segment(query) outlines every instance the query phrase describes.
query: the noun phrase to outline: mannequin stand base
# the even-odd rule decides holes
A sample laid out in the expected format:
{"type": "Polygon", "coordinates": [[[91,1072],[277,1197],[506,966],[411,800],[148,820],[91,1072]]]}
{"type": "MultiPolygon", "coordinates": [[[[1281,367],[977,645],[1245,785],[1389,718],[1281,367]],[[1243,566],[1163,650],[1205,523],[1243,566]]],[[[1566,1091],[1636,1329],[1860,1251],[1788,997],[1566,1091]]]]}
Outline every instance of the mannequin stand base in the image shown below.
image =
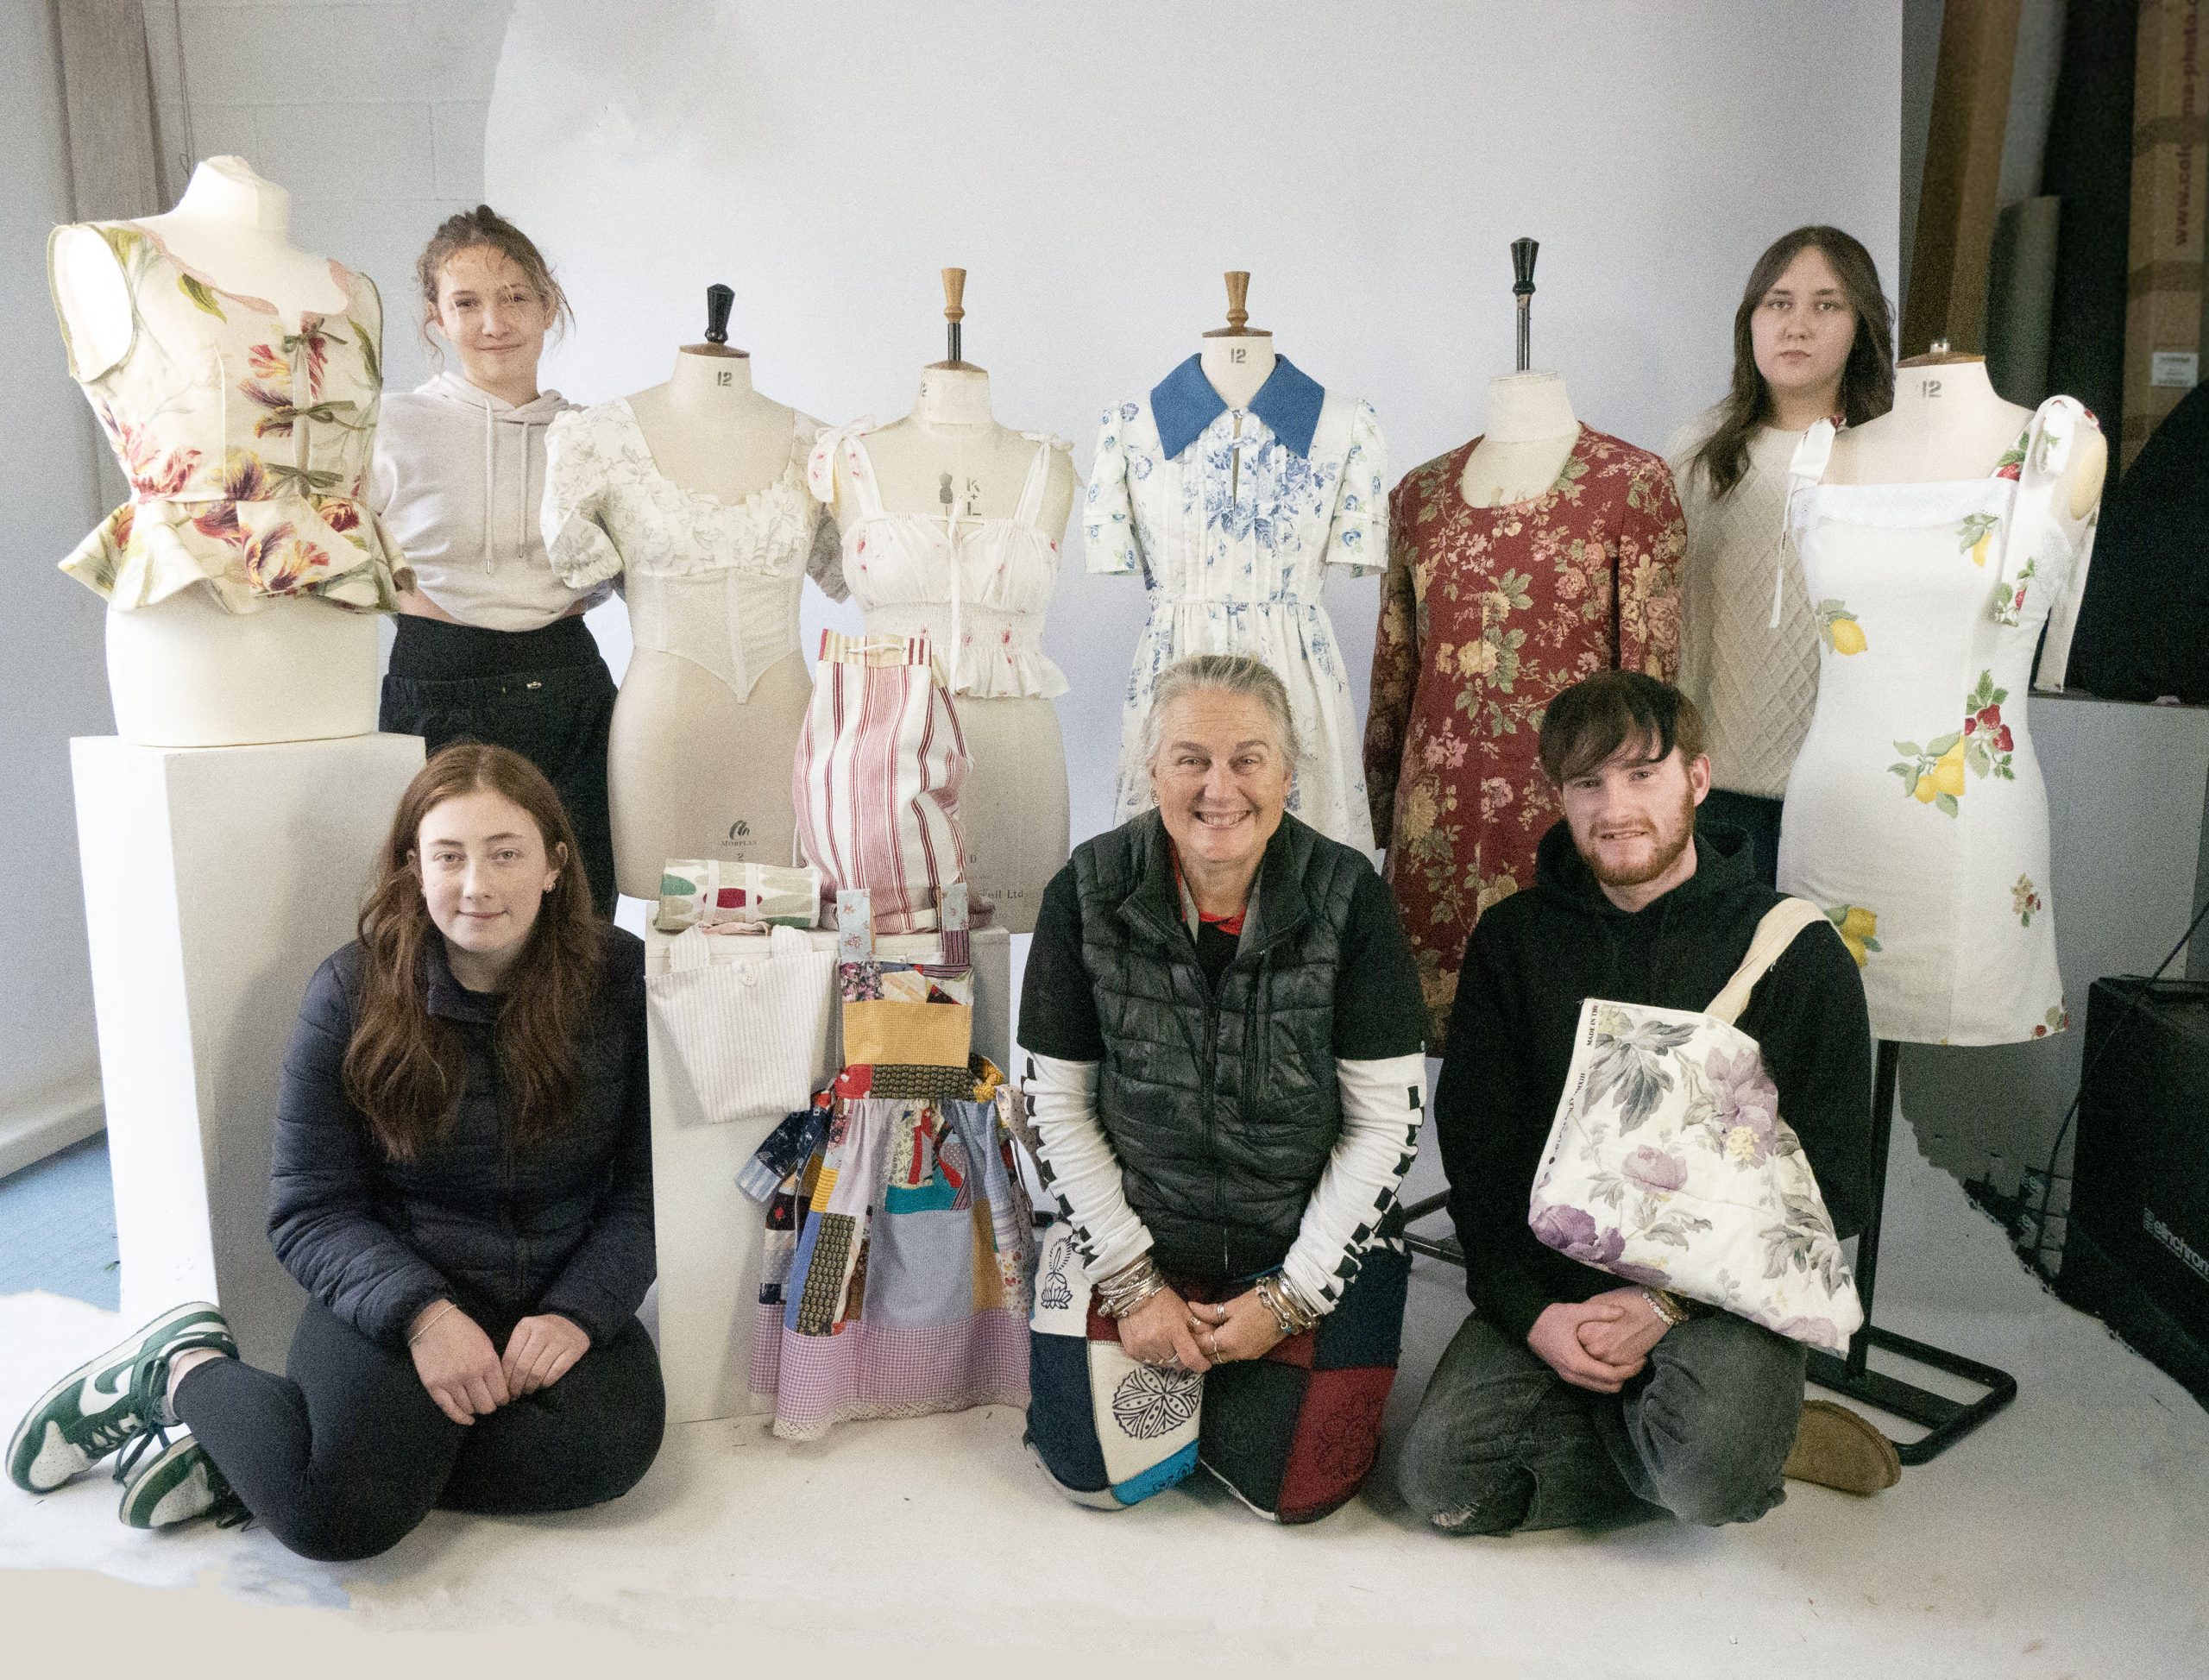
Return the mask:
{"type": "Polygon", "coordinates": [[[1405,1239],[1407,1246],[1413,1254],[1440,1260],[1463,1268],[1463,1261],[1461,1249],[1454,1236],[1436,1238],[1422,1236],[1408,1228],[1419,1221],[1444,1210],[1447,1201],[1446,1194],[1436,1194],[1405,1205],[1403,1211],[1407,1227],[1405,1239]]]}
{"type": "Polygon", "coordinates": [[[1852,1338],[1846,1359],[1815,1350],[1809,1355],[1809,1378],[1819,1386],[1927,1428],[1929,1433],[1915,1441],[1894,1443],[1904,1466],[1929,1463],[2011,1402],[2018,1392],[2015,1376],[1993,1367],[1875,1326],[1872,1324],[1894,1114],[1897,1110],[1900,1044],[1883,1039],[1877,1042],[1865,1220],[1859,1236],[1853,1274],[1866,1322],[1852,1338]],[[1874,1347],[1960,1378],[1986,1391],[1973,1401],[1958,1400],[1869,1369],[1869,1352],[1874,1347]]]}
{"type": "Polygon", "coordinates": [[[1847,1358],[1814,1350],[1809,1356],[1808,1379],[1819,1387],[1926,1428],[1929,1432],[1916,1440],[1894,1442],[1902,1464],[1911,1467],[1929,1462],[2008,1405],[2018,1394],[2017,1378],[2000,1369],[1889,1331],[1867,1325],[1858,1336],[1847,1358]],[[1929,1391],[1871,1369],[1859,1356],[1859,1350],[1875,1348],[1965,1380],[1986,1391],[1973,1400],[1960,1400],[1929,1391]]]}

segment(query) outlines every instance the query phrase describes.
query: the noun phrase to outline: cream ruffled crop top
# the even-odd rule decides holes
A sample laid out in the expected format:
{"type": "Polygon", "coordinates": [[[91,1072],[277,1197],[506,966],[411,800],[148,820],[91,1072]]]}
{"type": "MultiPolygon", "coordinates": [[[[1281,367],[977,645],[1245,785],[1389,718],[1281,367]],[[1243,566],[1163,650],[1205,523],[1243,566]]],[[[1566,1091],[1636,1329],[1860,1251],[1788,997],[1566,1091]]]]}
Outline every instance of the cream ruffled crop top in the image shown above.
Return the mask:
{"type": "Polygon", "coordinates": [[[884,506],[863,437],[875,425],[862,421],[822,433],[811,453],[807,475],[814,494],[824,504],[833,501],[840,473],[859,510],[842,532],[842,576],[853,597],[865,609],[867,632],[897,636],[927,634],[937,652],[951,649],[952,693],[977,698],[1055,697],[1067,692],[1067,680],[1041,647],[1044,616],[1056,584],[1060,544],[1038,525],[1055,451],[1070,451],[1071,444],[1045,433],[1022,433],[1037,446],[1012,516],[993,519],[890,512],[884,506]]]}
{"type": "Polygon", "coordinates": [[[541,521],[551,566],[576,591],[620,577],[637,645],[686,659],[717,676],[741,701],[768,667],[799,647],[799,605],[804,576],[811,575],[832,600],[845,599],[835,526],[807,491],[806,464],[821,423],[797,416],[789,463],[777,480],[735,503],[679,486],[661,473],[626,399],[560,414],[546,437],[547,481],[541,521]]]}

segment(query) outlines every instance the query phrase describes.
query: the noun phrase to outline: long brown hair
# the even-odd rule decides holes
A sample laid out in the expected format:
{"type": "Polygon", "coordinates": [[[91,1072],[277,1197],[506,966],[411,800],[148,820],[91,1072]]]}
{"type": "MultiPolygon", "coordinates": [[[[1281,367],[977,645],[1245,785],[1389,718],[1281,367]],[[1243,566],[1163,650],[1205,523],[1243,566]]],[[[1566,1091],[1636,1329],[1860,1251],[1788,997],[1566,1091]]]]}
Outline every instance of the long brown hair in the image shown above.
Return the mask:
{"type": "Polygon", "coordinates": [[[605,932],[595,912],[575,836],[557,795],[540,771],[517,752],[497,746],[461,741],[436,752],[411,782],[399,803],[357,929],[364,954],[354,1029],[343,1063],[343,1086],[388,1160],[410,1161],[447,1134],[456,1116],[465,1081],[465,1048],[455,1024],[431,1014],[427,1006],[427,966],[433,941],[442,938],[431,919],[419,871],[418,837],[427,814],[444,801],[480,790],[495,792],[520,807],[533,821],[558,874],[513,966],[495,1016],[494,1041],[504,1087],[511,1098],[511,1139],[519,1146],[540,1141],[557,1129],[571,1108],[578,1081],[578,1038],[601,978],[605,932]]]}
{"type": "Polygon", "coordinates": [[[1876,265],[1861,242],[1837,228],[1815,223],[1796,229],[1770,245],[1752,269],[1733,324],[1734,363],[1731,387],[1715,429],[1695,455],[1715,497],[1724,498],[1748,470],[1751,436],[1772,414],[1771,397],[1755,362],[1752,324],[1756,308],[1796,257],[1807,248],[1818,249],[1831,265],[1854,314],[1854,336],[1841,380],[1840,410],[1851,425],[1885,414],[1892,407],[1894,388],[1893,310],[1882,292],[1876,265]]]}
{"type": "Polygon", "coordinates": [[[440,223],[416,262],[416,277],[422,300],[420,335],[434,356],[441,353],[428,332],[437,314],[439,287],[444,267],[456,254],[473,248],[489,247],[513,261],[547,309],[554,330],[573,325],[574,315],[568,299],[537,245],[517,227],[485,204],[455,214],[440,223]]]}

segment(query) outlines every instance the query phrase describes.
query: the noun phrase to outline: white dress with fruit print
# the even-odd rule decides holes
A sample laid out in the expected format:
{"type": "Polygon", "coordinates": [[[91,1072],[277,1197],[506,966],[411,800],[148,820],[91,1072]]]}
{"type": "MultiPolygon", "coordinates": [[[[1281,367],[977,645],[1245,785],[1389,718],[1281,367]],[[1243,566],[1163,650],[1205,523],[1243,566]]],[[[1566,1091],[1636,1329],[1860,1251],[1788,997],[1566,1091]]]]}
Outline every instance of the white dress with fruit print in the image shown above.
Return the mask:
{"type": "Polygon", "coordinates": [[[2048,802],[2027,722],[2026,702],[2043,626],[2050,632],[2042,665],[2051,686],[2060,684],[2091,551],[2093,519],[2074,523],[2055,493],[2080,431],[2097,423],[2074,399],[2047,400],[1988,478],[1890,485],[1821,485],[1835,433],[1823,421],[1806,433],[1791,465],[1788,515],[1822,645],[1816,714],[1787,785],[1778,859],[1778,885],[1824,908],[1861,967],[1873,1031],[1883,1041],[1985,1045],[2042,1037],[2069,1024],[2057,964],[2049,887],[2048,802]]]}

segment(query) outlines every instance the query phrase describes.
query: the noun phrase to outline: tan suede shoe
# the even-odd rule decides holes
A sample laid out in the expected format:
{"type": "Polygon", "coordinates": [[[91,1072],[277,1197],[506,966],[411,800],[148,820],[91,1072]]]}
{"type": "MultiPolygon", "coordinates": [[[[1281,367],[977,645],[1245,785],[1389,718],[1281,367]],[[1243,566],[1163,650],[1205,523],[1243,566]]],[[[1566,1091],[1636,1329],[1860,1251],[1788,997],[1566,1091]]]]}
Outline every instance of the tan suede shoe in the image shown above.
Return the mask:
{"type": "Polygon", "coordinates": [[[1901,1464],[1895,1445],[1868,1419],[1836,1402],[1813,1399],[1803,1403],[1797,1439],[1783,1469],[1787,1477],[1866,1496],[1894,1485],[1900,1480],[1901,1464]]]}

